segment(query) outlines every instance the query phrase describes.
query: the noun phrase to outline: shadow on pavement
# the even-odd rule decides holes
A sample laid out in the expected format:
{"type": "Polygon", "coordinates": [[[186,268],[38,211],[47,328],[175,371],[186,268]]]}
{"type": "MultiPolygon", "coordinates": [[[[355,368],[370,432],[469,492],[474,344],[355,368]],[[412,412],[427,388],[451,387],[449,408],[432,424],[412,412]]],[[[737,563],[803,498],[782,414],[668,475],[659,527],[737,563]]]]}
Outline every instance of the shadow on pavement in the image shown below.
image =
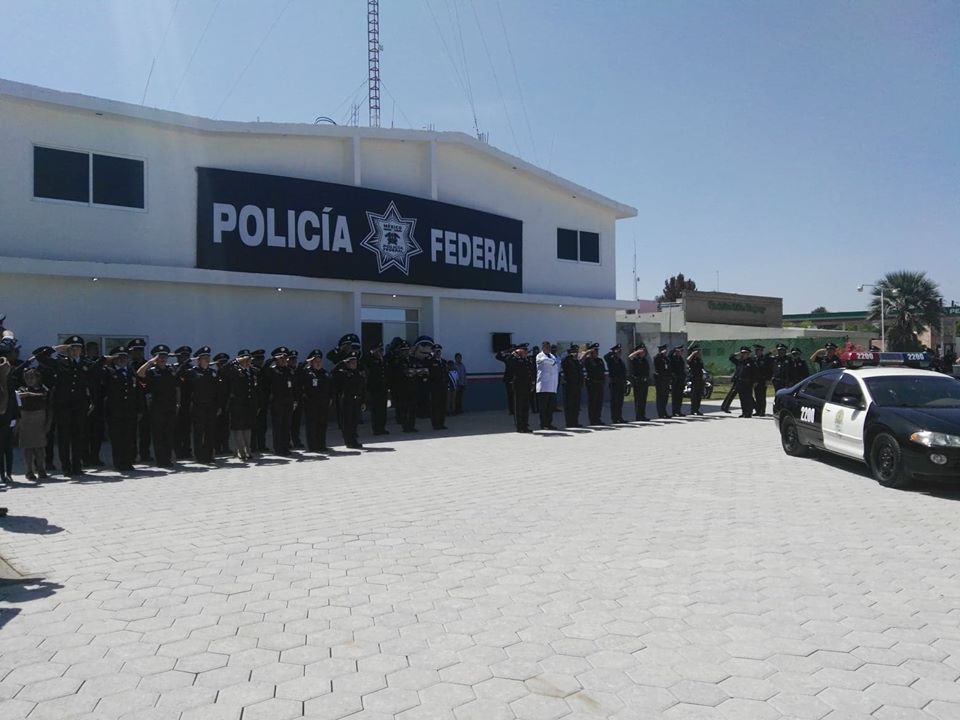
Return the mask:
{"type": "MultiPolygon", "coordinates": [[[[15,580],[0,579],[0,601],[18,604],[49,597],[64,586],[59,584],[37,579],[24,578],[15,580]]],[[[21,608],[11,607],[0,607],[0,630],[21,612],[21,608]]]]}
{"type": "Polygon", "coordinates": [[[49,523],[46,518],[27,516],[10,515],[5,517],[0,517],[0,529],[8,532],[17,533],[47,535],[62,532],[64,528],[49,523]]]}

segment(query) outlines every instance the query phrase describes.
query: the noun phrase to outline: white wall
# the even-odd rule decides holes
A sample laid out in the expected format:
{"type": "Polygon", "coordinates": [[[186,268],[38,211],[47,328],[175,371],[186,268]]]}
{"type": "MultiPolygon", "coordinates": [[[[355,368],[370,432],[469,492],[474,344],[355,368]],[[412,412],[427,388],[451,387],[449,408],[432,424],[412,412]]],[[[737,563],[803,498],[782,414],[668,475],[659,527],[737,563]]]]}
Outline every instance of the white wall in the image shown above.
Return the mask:
{"type": "MultiPolygon", "coordinates": [[[[87,260],[129,264],[196,267],[196,166],[207,166],[354,184],[353,138],[233,132],[206,132],[78,109],[43,104],[0,95],[0,255],[61,260],[87,260]],[[33,144],[137,157],[146,161],[146,210],[95,207],[32,198],[33,144]]],[[[433,177],[431,173],[429,141],[364,138],[359,143],[361,185],[430,198],[432,178],[437,182],[438,200],[519,219],[524,223],[524,292],[611,299],[615,297],[615,211],[595,202],[574,198],[566,191],[470,147],[438,142],[433,177]],[[601,264],[564,262],[556,258],[556,231],[558,226],[601,233],[601,264]]]]}

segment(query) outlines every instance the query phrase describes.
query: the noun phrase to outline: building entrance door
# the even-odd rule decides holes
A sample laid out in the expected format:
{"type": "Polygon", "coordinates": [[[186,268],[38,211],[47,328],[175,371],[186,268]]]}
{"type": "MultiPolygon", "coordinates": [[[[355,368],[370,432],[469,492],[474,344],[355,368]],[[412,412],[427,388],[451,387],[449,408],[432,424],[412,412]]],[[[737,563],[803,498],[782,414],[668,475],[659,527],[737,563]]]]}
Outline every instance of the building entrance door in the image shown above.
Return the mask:
{"type": "Polygon", "coordinates": [[[420,334],[419,309],[413,308],[387,307],[361,307],[361,343],[364,351],[381,341],[386,346],[396,337],[402,338],[412,345],[420,334]]]}

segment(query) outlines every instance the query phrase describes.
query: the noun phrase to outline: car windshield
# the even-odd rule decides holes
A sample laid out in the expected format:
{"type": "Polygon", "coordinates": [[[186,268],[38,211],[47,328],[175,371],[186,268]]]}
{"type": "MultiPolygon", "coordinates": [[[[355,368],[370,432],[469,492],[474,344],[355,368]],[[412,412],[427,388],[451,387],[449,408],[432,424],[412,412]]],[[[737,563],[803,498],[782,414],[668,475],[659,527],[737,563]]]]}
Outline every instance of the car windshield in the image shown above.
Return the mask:
{"type": "Polygon", "coordinates": [[[930,375],[902,376],[884,376],[865,378],[866,385],[874,401],[878,406],[889,407],[944,408],[960,408],[960,381],[931,373],[930,375]]]}

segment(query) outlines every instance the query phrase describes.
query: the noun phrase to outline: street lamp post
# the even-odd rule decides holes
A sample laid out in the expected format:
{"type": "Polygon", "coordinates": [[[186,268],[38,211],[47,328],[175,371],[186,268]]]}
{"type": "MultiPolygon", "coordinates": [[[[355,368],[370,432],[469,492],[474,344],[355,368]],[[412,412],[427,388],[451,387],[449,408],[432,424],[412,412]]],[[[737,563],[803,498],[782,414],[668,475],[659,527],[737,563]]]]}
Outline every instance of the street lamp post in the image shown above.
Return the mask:
{"type": "Polygon", "coordinates": [[[885,294],[884,296],[885,289],[882,284],[861,284],[857,287],[857,291],[862,293],[865,287],[874,287],[879,288],[881,301],[880,312],[881,338],[882,351],[887,351],[885,340],[885,294]]]}

